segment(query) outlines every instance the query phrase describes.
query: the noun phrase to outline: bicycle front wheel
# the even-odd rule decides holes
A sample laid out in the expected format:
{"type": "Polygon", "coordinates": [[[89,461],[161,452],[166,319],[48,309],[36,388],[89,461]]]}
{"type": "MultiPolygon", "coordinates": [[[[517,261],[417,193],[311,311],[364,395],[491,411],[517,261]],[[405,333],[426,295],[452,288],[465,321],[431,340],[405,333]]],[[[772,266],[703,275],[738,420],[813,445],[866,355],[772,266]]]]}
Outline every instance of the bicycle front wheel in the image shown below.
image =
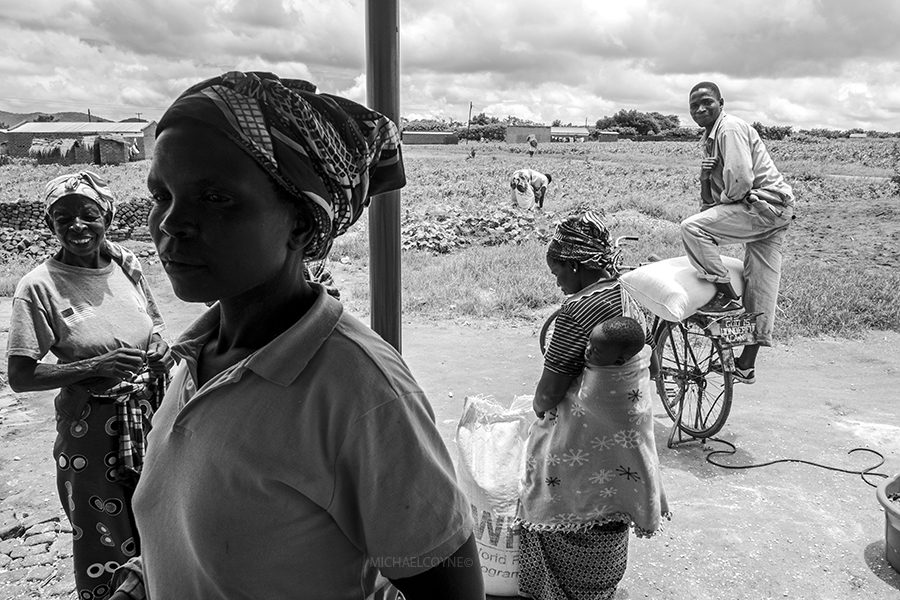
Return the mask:
{"type": "Polygon", "coordinates": [[[730,413],[733,393],[732,373],[724,371],[723,352],[730,352],[730,349],[723,349],[717,339],[708,337],[698,324],[688,323],[662,323],[657,338],[657,349],[660,365],[660,371],[656,381],[658,394],[669,417],[677,424],[683,432],[695,438],[705,439],[714,435],[722,429],[730,413]],[[681,409],[680,424],[677,418],[681,409]]]}

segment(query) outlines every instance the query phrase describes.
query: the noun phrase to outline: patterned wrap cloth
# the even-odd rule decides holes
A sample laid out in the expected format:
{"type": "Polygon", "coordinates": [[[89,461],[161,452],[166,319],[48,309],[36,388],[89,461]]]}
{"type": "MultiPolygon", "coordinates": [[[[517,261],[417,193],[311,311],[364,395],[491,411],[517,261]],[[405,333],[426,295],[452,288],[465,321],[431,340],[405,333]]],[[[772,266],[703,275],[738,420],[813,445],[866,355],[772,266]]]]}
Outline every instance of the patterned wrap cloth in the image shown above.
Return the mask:
{"type": "Polygon", "coordinates": [[[157,136],[177,121],[187,118],[204,123],[222,132],[249,154],[286,191],[309,207],[316,223],[316,235],[304,252],[307,260],[319,260],[327,255],[334,239],[356,222],[372,196],[402,188],[406,183],[400,148],[400,134],[395,124],[385,116],[349,100],[328,94],[317,94],[315,86],[303,80],[283,79],[266,72],[229,72],[190,87],[170,106],[157,125],[157,136]]]}
{"type": "Polygon", "coordinates": [[[83,170],[78,172],[59,176],[50,181],[45,187],[44,198],[44,212],[45,218],[49,217],[50,211],[53,205],[62,198],[71,195],[78,195],[86,197],[94,201],[105,214],[110,214],[110,220],[115,216],[115,201],[111,191],[106,182],[102,177],[90,171],[83,170]]]}
{"type": "Polygon", "coordinates": [[[622,366],[586,366],[582,377],[576,379],[563,401],[532,426],[527,447],[527,466],[522,486],[520,514],[523,527],[539,531],[573,531],[618,521],[633,526],[637,535],[649,537],[659,530],[662,518],[669,518],[669,508],[660,477],[658,458],[653,430],[652,397],[649,375],[651,347],[646,347],[622,366]]]}
{"type": "Polygon", "coordinates": [[[627,568],[629,526],[641,537],[648,537],[659,531],[662,519],[671,516],[661,481],[654,437],[649,369],[651,349],[647,346],[623,365],[603,367],[588,364],[568,392],[564,401],[531,426],[526,453],[526,469],[522,480],[518,522],[521,527],[519,592],[522,596],[547,600],[611,600],[627,568]]]}
{"type": "Polygon", "coordinates": [[[135,483],[142,470],[146,449],[146,436],[149,431],[150,420],[161,404],[169,379],[168,373],[161,375],[153,375],[146,366],[127,381],[123,381],[101,393],[92,393],[94,397],[114,402],[116,406],[116,429],[118,433],[118,472],[117,477],[118,481],[135,483]]]}
{"type": "Polygon", "coordinates": [[[548,247],[547,256],[554,260],[564,262],[572,260],[589,269],[598,270],[608,269],[612,275],[616,274],[620,252],[614,249],[610,241],[610,233],[598,214],[591,210],[579,216],[572,216],[559,224],[548,247]]]}

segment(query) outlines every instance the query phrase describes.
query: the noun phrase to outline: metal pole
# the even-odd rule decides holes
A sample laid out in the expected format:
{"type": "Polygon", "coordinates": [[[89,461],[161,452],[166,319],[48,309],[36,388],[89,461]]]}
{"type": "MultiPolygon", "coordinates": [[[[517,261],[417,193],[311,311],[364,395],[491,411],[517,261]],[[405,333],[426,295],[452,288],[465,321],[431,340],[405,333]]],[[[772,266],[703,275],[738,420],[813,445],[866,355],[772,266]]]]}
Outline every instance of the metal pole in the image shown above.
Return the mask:
{"type": "MultiPolygon", "coordinates": [[[[370,309],[372,330],[401,352],[401,305],[400,216],[400,191],[393,191],[373,198],[369,209],[370,277],[370,309]]],[[[366,0],[367,84],[368,103],[371,108],[385,115],[400,126],[399,85],[399,0],[366,0]]]]}

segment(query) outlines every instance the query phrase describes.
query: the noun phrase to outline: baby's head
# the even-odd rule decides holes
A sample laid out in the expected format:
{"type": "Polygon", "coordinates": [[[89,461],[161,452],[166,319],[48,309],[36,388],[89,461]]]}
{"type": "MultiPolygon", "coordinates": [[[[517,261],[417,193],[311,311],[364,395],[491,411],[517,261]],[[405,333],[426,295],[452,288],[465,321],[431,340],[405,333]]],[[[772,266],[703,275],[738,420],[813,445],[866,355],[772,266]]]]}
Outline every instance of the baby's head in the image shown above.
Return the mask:
{"type": "Polygon", "coordinates": [[[645,343],[645,334],[640,324],[632,318],[622,316],[610,319],[599,324],[593,328],[585,354],[586,361],[590,364],[596,366],[610,366],[623,364],[641,351],[645,343]]]}

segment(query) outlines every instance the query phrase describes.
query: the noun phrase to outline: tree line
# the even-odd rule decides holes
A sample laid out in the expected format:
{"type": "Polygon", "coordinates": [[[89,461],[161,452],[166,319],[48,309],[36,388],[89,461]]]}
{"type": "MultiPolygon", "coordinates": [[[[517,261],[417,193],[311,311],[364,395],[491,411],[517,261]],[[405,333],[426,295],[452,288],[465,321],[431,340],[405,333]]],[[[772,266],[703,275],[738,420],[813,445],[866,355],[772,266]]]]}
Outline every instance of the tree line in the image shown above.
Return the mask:
{"type": "MultiPolygon", "coordinates": [[[[696,127],[682,127],[678,115],[664,115],[658,112],[646,112],[622,109],[613,115],[600,118],[588,129],[589,139],[599,139],[601,131],[616,131],[621,138],[658,137],[662,140],[669,139],[699,139],[703,129],[696,127]]],[[[471,118],[469,124],[453,120],[431,119],[412,120],[401,118],[402,129],[406,131],[447,131],[455,133],[460,139],[501,141],[505,139],[507,125],[547,126],[545,124],[509,116],[504,119],[487,115],[483,112],[471,118]]],[[[900,132],[881,132],[856,128],[844,130],[818,128],[794,130],[792,126],[768,126],[756,121],[752,125],[763,139],[772,140],[794,139],[801,141],[817,138],[848,138],[853,134],[861,133],[873,138],[900,137],[900,132]]],[[[561,120],[557,119],[552,122],[553,127],[563,126],[561,120]]]]}

